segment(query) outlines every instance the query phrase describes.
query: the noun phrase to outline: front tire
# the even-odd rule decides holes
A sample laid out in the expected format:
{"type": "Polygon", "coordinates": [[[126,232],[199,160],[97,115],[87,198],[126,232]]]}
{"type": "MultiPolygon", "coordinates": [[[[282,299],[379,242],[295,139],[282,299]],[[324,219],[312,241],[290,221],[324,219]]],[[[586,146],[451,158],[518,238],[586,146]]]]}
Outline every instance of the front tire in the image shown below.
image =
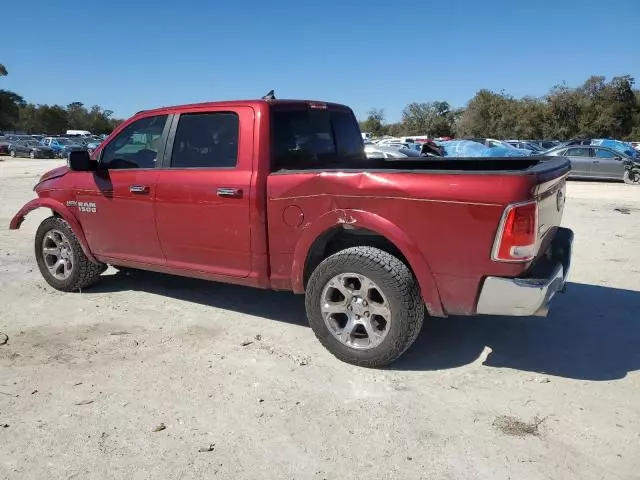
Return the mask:
{"type": "Polygon", "coordinates": [[[306,311],[311,326],[319,341],[335,356],[341,360],[354,365],[374,368],[387,366],[401,356],[413,343],[421,330],[425,309],[416,280],[407,266],[397,258],[382,250],[371,247],[353,247],[341,251],[325,259],[315,270],[308,281],[306,292],[306,311]]]}
{"type": "Polygon", "coordinates": [[[623,179],[626,184],[635,185],[639,185],[640,183],[640,173],[638,172],[634,172],[632,176],[628,170],[625,170],[623,177],[623,179]]]}
{"type": "Polygon", "coordinates": [[[107,269],[106,265],[93,263],[84,253],[78,240],[68,223],[60,217],[49,217],[40,224],[35,237],[35,254],[39,269],[46,282],[55,289],[66,292],[75,291],[85,288],[94,283],[99,279],[101,273],[107,269]]]}

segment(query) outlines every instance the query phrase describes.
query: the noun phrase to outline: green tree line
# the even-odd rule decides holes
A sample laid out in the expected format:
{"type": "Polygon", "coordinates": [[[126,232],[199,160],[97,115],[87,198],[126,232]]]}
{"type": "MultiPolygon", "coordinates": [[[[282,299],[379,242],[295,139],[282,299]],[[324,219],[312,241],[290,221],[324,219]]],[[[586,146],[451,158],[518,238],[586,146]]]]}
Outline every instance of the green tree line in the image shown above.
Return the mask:
{"type": "MultiPolygon", "coordinates": [[[[65,106],[35,104],[26,102],[23,97],[16,93],[0,88],[0,131],[23,131],[29,133],[62,134],[68,129],[87,130],[95,134],[110,133],[122,121],[113,117],[113,112],[96,105],[88,108],[78,101],[65,106]]],[[[6,76],[8,72],[5,66],[0,63],[0,77],[6,76]]]]}
{"type": "Polygon", "coordinates": [[[555,86],[544,96],[516,98],[504,92],[495,92],[485,89],[480,89],[464,108],[453,109],[447,101],[438,101],[422,103],[412,102],[404,108],[400,123],[386,123],[384,111],[380,109],[372,109],[360,124],[362,131],[371,133],[375,136],[405,136],[422,134],[437,137],[441,136],[534,139],[609,138],[640,141],[640,90],[634,88],[635,79],[627,75],[613,78],[608,82],[604,76],[592,76],[575,89],[563,84],[555,86]]]}

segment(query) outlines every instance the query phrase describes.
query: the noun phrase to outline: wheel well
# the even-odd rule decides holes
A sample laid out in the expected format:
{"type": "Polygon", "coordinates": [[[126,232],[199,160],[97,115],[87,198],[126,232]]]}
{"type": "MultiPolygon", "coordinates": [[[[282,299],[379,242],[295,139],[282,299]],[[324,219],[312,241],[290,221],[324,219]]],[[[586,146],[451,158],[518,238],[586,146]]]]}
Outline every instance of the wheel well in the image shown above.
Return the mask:
{"type": "Polygon", "coordinates": [[[357,246],[368,246],[377,248],[386,252],[394,256],[400,260],[411,270],[411,266],[399,249],[393,243],[383,236],[370,230],[338,227],[335,227],[319,236],[312,245],[307,255],[304,272],[304,287],[306,287],[309,278],[318,265],[325,259],[337,252],[345,249],[357,246]]]}

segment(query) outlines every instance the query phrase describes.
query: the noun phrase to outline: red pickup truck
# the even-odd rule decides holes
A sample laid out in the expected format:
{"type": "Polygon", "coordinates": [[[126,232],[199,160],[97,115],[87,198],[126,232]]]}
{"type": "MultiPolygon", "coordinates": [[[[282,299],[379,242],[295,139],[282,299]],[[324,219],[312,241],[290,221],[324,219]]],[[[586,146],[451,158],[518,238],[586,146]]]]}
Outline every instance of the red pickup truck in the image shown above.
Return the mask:
{"type": "Polygon", "coordinates": [[[43,206],[53,212],[36,230],[35,253],[40,272],[53,288],[71,292],[94,284],[108,264],[306,294],[307,317],[319,341],[338,358],[357,365],[379,367],[396,360],[417,338],[426,312],[432,316],[488,314],[503,315],[544,315],[551,297],[564,288],[571,258],[572,231],[560,227],[570,162],[559,157],[379,159],[366,159],[357,122],[349,107],[316,101],[257,100],[195,104],[144,111],[120,125],[92,155],[73,151],[66,165],[44,174],[34,189],[39,197],[26,204],[12,219],[10,229],[18,229],[27,212],[43,206]]]}

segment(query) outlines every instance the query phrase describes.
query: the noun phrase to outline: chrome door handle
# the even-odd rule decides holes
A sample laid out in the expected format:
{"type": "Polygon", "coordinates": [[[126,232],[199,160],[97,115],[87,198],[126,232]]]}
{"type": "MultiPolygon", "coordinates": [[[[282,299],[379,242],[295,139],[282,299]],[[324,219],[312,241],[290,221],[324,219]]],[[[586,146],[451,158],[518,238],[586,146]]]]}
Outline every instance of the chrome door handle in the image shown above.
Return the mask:
{"type": "Polygon", "coordinates": [[[243,193],[242,189],[232,188],[218,188],[217,190],[217,194],[219,197],[234,198],[241,198],[243,194],[243,193]]]}
{"type": "Polygon", "coordinates": [[[594,160],[593,163],[596,164],[600,163],[600,161],[598,160],[594,160]]]}
{"type": "Polygon", "coordinates": [[[150,188],[148,186],[142,185],[131,185],[128,190],[132,193],[149,193],[150,188]]]}

